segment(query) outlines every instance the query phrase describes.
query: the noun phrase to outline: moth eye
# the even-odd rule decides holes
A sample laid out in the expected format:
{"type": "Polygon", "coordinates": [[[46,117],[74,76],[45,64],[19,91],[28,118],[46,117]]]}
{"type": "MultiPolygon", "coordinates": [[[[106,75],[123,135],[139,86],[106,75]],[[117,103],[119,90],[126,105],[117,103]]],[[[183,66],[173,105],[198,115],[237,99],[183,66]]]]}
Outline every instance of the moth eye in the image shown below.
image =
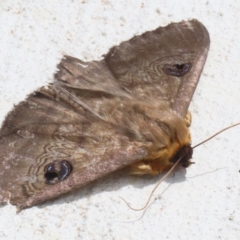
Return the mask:
{"type": "Polygon", "coordinates": [[[166,74],[178,77],[180,77],[184,75],[188,72],[190,71],[192,65],[189,63],[185,63],[183,64],[165,64],[163,69],[166,74]]]}
{"type": "Polygon", "coordinates": [[[60,182],[66,179],[70,174],[72,170],[72,165],[67,161],[64,160],[60,161],[55,161],[47,165],[44,170],[45,174],[44,175],[47,184],[55,184],[60,182]]]}

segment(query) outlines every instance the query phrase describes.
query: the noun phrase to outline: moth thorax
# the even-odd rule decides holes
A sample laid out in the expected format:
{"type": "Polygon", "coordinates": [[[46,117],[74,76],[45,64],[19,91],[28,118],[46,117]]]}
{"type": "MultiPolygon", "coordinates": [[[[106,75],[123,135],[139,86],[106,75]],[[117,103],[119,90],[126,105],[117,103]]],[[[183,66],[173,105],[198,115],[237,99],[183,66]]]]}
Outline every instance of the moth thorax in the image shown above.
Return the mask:
{"type": "Polygon", "coordinates": [[[185,145],[178,150],[174,156],[170,161],[174,163],[175,163],[180,159],[181,159],[179,163],[179,165],[185,168],[189,167],[190,165],[194,163],[195,162],[191,162],[190,159],[192,158],[193,150],[193,149],[190,144],[187,144],[185,145]]]}

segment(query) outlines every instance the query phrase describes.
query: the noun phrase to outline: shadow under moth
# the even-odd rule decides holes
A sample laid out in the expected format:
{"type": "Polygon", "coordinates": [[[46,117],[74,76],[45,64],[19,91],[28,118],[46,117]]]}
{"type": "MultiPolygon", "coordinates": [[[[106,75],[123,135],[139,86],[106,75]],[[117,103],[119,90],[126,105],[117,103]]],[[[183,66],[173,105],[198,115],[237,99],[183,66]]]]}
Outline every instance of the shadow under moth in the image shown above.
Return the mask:
{"type": "Polygon", "coordinates": [[[76,58],[65,55],[58,66],[59,71],[55,75],[56,82],[47,86],[42,87],[30,95],[7,115],[0,131],[0,202],[9,202],[21,209],[26,208],[56,197],[80,187],[92,181],[121,168],[129,166],[131,173],[140,175],[147,174],[155,175],[169,169],[180,159],[179,166],[188,167],[191,163],[192,151],[187,110],[200,77],[207,55],[210,43],[209,34],[205,27],[197,20],[174,23],[145,33],[110,49],[101,61],[84,62],[76,58]]]}

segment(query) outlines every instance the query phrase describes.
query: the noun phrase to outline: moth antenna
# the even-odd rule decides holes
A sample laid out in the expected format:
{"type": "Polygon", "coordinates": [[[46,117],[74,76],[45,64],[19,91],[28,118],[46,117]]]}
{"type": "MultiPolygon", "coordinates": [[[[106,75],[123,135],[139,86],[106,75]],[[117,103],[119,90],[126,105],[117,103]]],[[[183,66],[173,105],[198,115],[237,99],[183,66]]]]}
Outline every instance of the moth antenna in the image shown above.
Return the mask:
{"type": "Polygon", "coordinates": [[[234,124],[223,129],[211,136],[198,144],[191,148],[195,148],[199,146],[200,145],[201,145],[206,142],[218,135],[223,132],[227,130],[236,126],[240,125],[240,121],[239,123],[234,124]]]}
{"type": "Polygon", "coordinates": [[[155,186],[151,192],[149,197],[147,201],[143,207],[139,208],[134,208],[130,206],[130,205],[124,198],[120,197],[126,204],[129,208],[135,211],[140,211],[145,209],[148,205],[155,191],[162,182],[170,175],[181,160],[181,156],[175,163],[172,167],[159,181],[155,186]]]}

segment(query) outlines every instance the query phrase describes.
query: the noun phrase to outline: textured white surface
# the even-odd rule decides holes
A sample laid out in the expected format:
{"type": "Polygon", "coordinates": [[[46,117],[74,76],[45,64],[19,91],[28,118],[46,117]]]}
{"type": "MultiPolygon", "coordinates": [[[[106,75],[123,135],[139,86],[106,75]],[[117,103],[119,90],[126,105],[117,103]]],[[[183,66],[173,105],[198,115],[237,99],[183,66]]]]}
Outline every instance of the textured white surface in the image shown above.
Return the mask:
{"type": "MultiPolygon", "coordinates": [[[[193,145],[228,125],[240,121],[240,73],[239,69],[240,59],[240,2],[236,0],[222,1],[198,1],[186,0],[150,1],[144,0],[140,1],[128,0],[119,1],[109,0],[42,1],[4,0],[0,4],[0,122],[10,109],[33,90],[52,81],[52,77],[63,54],[73,55],[83,60],[99,59],[110,47],[141,33],[174,22],[196,18],[206,26],[210,34],[211,44],[209,55],[199,84],[190,107],[193,116],[192,131],[193,145]]],[[[134,207],[142,206],[160,177],[150,178],[139,178],[127,176],[122,171],[88,185],[76,192],[40,206],[30,208],[17,214],[15,207],[8,204],[0,207],[0,239],[150,239],[240,239],[240,163],[239,154],[240,126],[224,133],[195,150],[193,160],[197,163],[185,171],[178,171],[162,183],[155,194],[156,199],[143,213],[129,210],[119,196],[125,197],[134,207]]]]}

